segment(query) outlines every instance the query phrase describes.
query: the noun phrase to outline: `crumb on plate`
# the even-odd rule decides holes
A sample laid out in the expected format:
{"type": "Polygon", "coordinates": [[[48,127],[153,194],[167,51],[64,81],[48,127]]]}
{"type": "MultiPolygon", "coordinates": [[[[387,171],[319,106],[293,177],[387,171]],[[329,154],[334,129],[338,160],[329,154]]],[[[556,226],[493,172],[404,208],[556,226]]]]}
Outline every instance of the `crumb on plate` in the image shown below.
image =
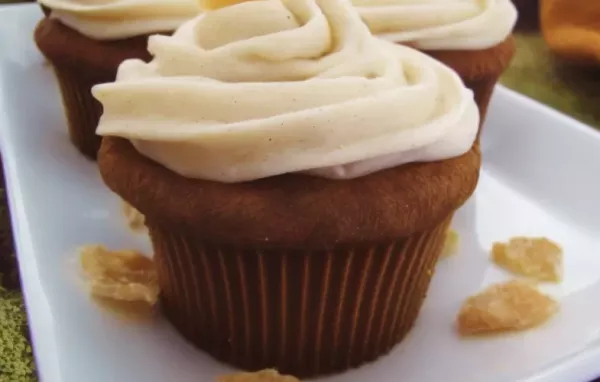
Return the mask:
{"type": "Polygon", "coordinates": [[[299,382],[299,380],[293,376],[281,375],[275,370],[270,369],[268,370],[264,370],[257,372],[252,373],[248,372],[244,372],[227,375],[222,376],[217,379],[217,382],[299,382]]]}
{"type": "Polygon", "coordinates": [[[457,321],[457,328],[460,334],[467,336],[497,333],[511,331],[519,331],[535,327],[545,322],[558,311],[558,304],[554,299],[539,292],[533,283],[521,280],[513,280],[508,282],[492,285],[480,293],[468,298],[463,304],[458,314],[457,321]]]}
{"type": "Polygon", "coordinates": [[[91,298],[94,303],[108,313],[113,317],[118,319],[122,322],[138,324],[150,322],[156,318],[158,313],[154,306],[145,301],[135,301],[117,300],[113,298],[108,298],[92,295],[91,298]]]}
{"type": "Polygon", "coordinates": [[[128,203],[124,201],[122,203],[122,210],[124,215],[131,230],[135,232],[143,232],[147,231],[145,224],[145,219],[144,215],[135,208],[128,203]]]}
{"type": "Polygon", "coordinates": [[[492,261],[501,267],[515,274],[533,278],[539,281],[545,281],[560,282],[562,275],[563,251],[559,245],[545,238],[536,238],[517,237],[510,239],[508,243],[494,243],[492,250],[492,261]]]}
{"type": "Polygon", "coordinates": [[[457,252],[459,244],[459,236],[456,231],[452,229],[448,229],[446,233],[445,239],[444,246],[441,257],[447,257],[457,252]]]}
{"type": "Polygon", "coordinates": [[[156,303],[159,292],[156,269],[152,260],[136,251],[130,250],[111,251],[100,245],[88,245],[80,249],[80,259],[81,265],[90,287],[90,291],[93,296],[122,301],[141,301],[151,304],[156,303]]]}

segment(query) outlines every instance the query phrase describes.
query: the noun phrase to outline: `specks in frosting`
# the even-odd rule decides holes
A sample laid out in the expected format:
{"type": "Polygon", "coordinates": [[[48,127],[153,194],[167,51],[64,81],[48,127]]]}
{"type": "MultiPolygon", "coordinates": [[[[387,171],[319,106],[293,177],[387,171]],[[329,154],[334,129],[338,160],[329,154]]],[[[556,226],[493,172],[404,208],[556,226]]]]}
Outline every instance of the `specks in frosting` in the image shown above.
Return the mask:
{"type": "Polygon", "coordinates": [[[371,35],[352,6],[345,0],[282,0],[250,2],[200,16],[184,25],[172,36],[150,39],[153,62],[125,61],[116,84],[101,85],[93,92],[105,109],[98,131],[99,135],[115,135],[134,140],[139,152],[184,176],[224,182],[241,182],[292,172],[308,172],[313,175],[335,179],[353,178],[413,161],[439,160],[462,154],[471,146],[478,123],[475,103],[456,74],[438,62],[412,49],[383,41],[371,35]],[[240,9],[248,11],[245,17],[232,17],[243,13],[240,9]],[[268,13],[273,6],[279,10],[268,13]]]}

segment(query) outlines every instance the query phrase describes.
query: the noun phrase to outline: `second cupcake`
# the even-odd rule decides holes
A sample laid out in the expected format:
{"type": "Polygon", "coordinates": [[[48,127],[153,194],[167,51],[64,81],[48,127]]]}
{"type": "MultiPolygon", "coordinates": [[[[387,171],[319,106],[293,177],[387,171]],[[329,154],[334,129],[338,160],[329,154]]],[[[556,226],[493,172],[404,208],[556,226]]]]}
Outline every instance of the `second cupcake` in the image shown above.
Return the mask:
{"type": "Polygon", "coordinates": [[[196,16],[201,11],[196,0],[102,0],[98,1],[74,0],[39,0],[47,16],[41,20],[35,31],[35,42],[40,50],[53,66],[60,88],[68,125],[70,138],[79,151],[91,159],[95,159],[101,138],[94,133],[101,113],[101,106],[91,95],[91,87],[100,83],[114,81],[118,66],[124,60],[130,58],[149,59],[150,56],[146,48],[148,34],[162,32],[169,33],[186,21],[196,16]]]}
{"type": "Polygon", "coordinates": [[[494,87],[500,76],[508,66],[513,56],[515,48],[511,33],[517,19],[517,12],[511,0],[451,0],[445,1],[425,0],[351,0],[374,35],[389,41],[414,47],[439,60],[453,69],[459,74],[467,86],[473,90],[481,115],[481,122],[484,122],[488,106],[494,87]]]}
{"type": "Polygon", "coordinates": [[[476,187],[480,165],[479,147],[474,144],[480,118],[472,95],[454,71],[419,51],[374,38],[348,0],[272,0],[249,2],[205,13],[184,25],[171,36],[153,36],[148,40],[153,61],[127,60],[120,67],[117,82],[94,87],[94,94],[105,108],[97,132],[105,137],[99,155],[99,166],[106,185],[143,214],[154,246],[164,313],[187,339],[213,356],[247,370],[272,369],[302,377],[341,371],[378,358],[403,339],[416,321],[453,213],[464,203],[476,187]]]}

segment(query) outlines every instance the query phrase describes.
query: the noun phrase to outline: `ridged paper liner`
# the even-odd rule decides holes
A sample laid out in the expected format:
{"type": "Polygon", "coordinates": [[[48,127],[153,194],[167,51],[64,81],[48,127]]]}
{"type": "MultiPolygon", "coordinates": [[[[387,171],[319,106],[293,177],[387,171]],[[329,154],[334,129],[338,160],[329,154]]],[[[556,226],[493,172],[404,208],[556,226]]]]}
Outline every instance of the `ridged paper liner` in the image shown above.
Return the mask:
{"type": "Polygon", "coordinates": [[[71,67],[54,65],[54,69],[57,77],[61,92],[63,104],[67,119],[70,138],[72,142],[80,152],[89,158],[95,160],[101,143],[101,137],[95,134],[102,111],[102,105],[91,95],[91,88],[98,83],[105,82],[98,78],[90,78],[82,74],[81,71],[71,67]]]}
{"type": "Polygon", "coordinates": [[[190,341],[216,358],[247,370],[255,370],[272,367],[284,372],[304,377],[341,371],[375,359],[388,351],[405,336],[414,324],[428,288],[435,264],[441,251],[450,217],[433,229],[391,242],[330,252],[291,251],[285,252],[238,250],[205,244],[195,239],[193,233],[185,234],[170,227],[160,227],[149,221],[162,295],[161,300],[166,314],[178,330],[190,341]]]}

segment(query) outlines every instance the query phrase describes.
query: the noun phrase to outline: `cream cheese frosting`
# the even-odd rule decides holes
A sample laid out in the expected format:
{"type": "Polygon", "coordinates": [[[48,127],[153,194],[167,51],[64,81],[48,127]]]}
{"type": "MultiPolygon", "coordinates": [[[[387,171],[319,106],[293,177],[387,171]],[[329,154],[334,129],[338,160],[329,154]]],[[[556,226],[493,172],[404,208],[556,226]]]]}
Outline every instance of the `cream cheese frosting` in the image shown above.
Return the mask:
{"type": "Polygon", "coordinates": [[[478,50],[492,47],[504,41],[511,34],[517,19],[517,11],[511,0],[351,0],[374,35],[398,43],[408,43],[420,49],[429,50],[478,50]]]}
{"type": "Polygon", "coordinates": [[[88,37],[100,40],[108,40],[123,39],[136,36],[162,32],[171,32],[185,22],[197,16],[200,12],[200,6],[197,0],[37,0],[51,10],[51,17],[55,18],[71,28],[88,37]]]}
{"type": "Polygon", "coordinates": [[[129,59],[120,66],[116,82],[96,86],[92,93],[103,104],[104,112],[97,130],[98,135],[123,137],[130,140],[139,152],[183,176],[223,182],[243,182],[293,172],[302,172],[333,179],[350,179],[409,162],[442,160],[463,154],[472,147],[479,124],[479,114],[471,91],[466,89],[458,75],[446,66],[411,48],[387,42],[373,36],[348,0],[257,0],[205,13],[182,26],[171,36],[150,36],[148,48],[155,58],[149,63],[129,59]]]}

